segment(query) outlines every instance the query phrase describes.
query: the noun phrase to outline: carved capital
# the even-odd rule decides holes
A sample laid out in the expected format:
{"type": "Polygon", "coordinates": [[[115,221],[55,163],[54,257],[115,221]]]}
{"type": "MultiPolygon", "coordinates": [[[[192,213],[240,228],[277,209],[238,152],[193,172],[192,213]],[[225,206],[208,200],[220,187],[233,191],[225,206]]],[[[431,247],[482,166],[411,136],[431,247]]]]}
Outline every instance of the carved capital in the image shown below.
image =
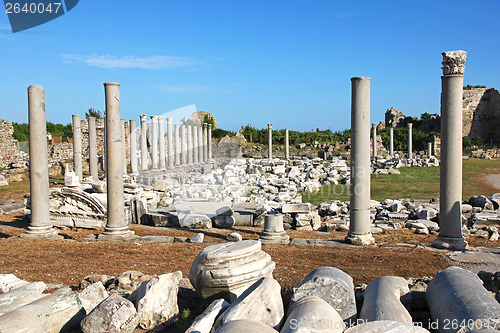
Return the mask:
{"type": "Polygon", "coordinates": [[[147,122],[147,115],[145,114],[141,114],[140,117],[141,122],[147,122]]]}
{"type": "Polygon", "coordinates": [[[457,50],[459,51],[448,51],[442,53],[443,57],[442,66],[443,64],[442,70],[443,68],[443,75],[464,74],[465,66],[464,66],[466,59],[467,51],[457,50]]]}

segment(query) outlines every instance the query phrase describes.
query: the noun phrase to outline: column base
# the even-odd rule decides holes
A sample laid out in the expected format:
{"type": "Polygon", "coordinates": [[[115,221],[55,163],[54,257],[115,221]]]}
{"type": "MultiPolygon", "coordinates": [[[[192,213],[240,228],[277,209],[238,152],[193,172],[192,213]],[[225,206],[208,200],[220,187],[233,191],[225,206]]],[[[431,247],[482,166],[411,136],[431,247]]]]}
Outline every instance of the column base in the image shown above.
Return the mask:
{"type": "Polygon", "coordinates": [[[262,244],[285,244],[283,245],[289,244],[290,240],[289,241],[289,236],[288,234],[287,236],[285,231],[279,232],[273,232],[263,231],[259,238],[262,244]]]}
{"type": "Polygon", "coordinates": [[[364,234],[348,234],[345,239],[346,242],[357,246],[366,246],[373,245],[375,244],[375,240],[371,233],[368,233],[364,234]]]}
{"type": "Polygon", "coordinates": [[[57,230],[53,229],[52,226],[34,227],[30,226],[26,232],[18,236],[19,238],[28,239],[38,239],[57,240],[64,239],[63,235],[59,235],[57,230]]]}
{"type": "Polygon", "coordinates": [[[432,246],[436,248],[442,249],[453,250],[464,250],[468,248],[468,244],[463,237],[457,238],[453,238],[449,237],[441,236],[438,235],[436,239],[433,243],[432,246]]]}
{"type": "Polygon", "coordinates": [[[128,229],[128,226],[124,227],[120,227],[116,228],[106,227],[102,234],[97,235],[96,240],[99,241],[130,241],[139,238],[134,232],[128,229]]]}

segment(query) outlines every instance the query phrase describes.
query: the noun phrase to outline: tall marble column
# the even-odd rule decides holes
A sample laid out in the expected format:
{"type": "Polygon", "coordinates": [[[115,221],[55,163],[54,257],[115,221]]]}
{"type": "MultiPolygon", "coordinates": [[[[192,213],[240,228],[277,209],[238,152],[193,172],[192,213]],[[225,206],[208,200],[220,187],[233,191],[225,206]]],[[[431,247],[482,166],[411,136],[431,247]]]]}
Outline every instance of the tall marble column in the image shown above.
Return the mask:
{"type": "Polygon", "coordinates": [[[106,151],[107,171],[108,169],[107,180],[107,221],[104,232],[98,236],[98,240],[124,240],[132,238],[134,233],[129,230],[128,224],[125,218],[124,207],[123,160],[123,147],[121,130],[120,113],[120,83],[104,83],[107,119],[105,125],[107,129],[106,151]]]}
{"type": "Polygon", "coordinates": [[[208,125],[207,123],[203,123],[203,133],[202,131],[203,137],[203,159],[205,163],[208,159],[208,125]]]}
{"type": "Polygon", "coordinates": [[[130,159],[131,173],[133,174],[137,174],[138,170],[137,155],[137,139],[136,124],[136,120],[131,120],[129,121],[130,133],[130,159]]]}
{"type": "Polygon", "coordinates": [[[161,170],[165,170],[166,169],[165,148],[165,138],[164,123],[164,119],[167,117],[161,116],[158,117],[159,129],[159,166],[161,170]]]}
{"type": "Polygon", "coordinates": [[[443,52],[443,68],[441,102],[441,154],[440,177],[440,229],[439,234],[432,246],[454,250],[462,250],[468,247],[462,233],[461,210],[462,194],[462,113],[463,79],[466,57],[466,51],[455,51],[443,52]]]}
{"type": "Polygon", "coordinates": [[[367,245],[374,244],[375,241],[371,233],[370,206],[370,81],[371,77],[355,77],[351,79],[352,85],[351,120],[351,173],[350,196],[350,223],[349,232],[346,238],[347,241],[355,245],[367,245]]]}
{"type": "Polygon", "coordinates": [[[208,159],[211,160],[212,158],[213,153],[212,152],[212,124],[209,123],[208,126],[208,159]]]}
{"type": "Polygon", "coordinates": [[[193,134],[193,161],[194,163],[198,163],[199,162],[198,157],[199,157],[198,150],[198,143],[199,145],[198,136],[198,126],[192,126],[193,134]]]}
{"type": "Polygon", "coordinates": [[[169,169],[173,169],[174,165],[174,156],[173,137],[172,118],[167,118],[167,134],[168,154],[168,167],[169,169]]]}
{"type": "Polygon", "coordinates": [[[152,157],[152,169],[158,169],[158,117],[156,116],[151,116],[151,121],[152,141],[152,153],[151,151],[152,157]]]}
{"type": "Polygon", "coordinates": [[[268,158],[271,159],[272,159],[272,124],[268,124],[268,158]]]}
{"type": "Polygon", "coordinates": [[[390,141],[389,145],[390,145],[389,149],[389,153],[391,157],[394,157],[394,129],[392,125],[389,129],[390,131],[390,141]]]}
{"type": "Polygon", "coordinates": [[[46,128],[45,95],[44,88],[39,85],[30,85],[28,89],[29,136],[29,161],[31,214],[30,224],[26,232],[20,235],[21,238],[42,238],[46,239],[63,238],[57,235],[57,231],[53,228],[50,219],[49,186],[48,163],[47,135],[46,128]]]}
{"type": "Polygon", "coordinates": [[[412,123],[408,123],[408,158],[411,159],[412,157],[412,125],[413,125],[412,123]]]}
{"type": "Polygon", "coordinates": [[[377,125],[376,123],[372,123],[372,156],[373,160],[375,160],[377,153],[377,144],[376,146],[377,140],[376,138],[377,134],[377,125]]]}
{"type": "Polygon", "coordinates": [[[89,170],[90,176],[94,181],[98,180],[98,168],[97,145],[97,140],[96,117],[89,117],[88,119],[89,151],[89,170]]]}
{"type": "Polygon", "coordinates": [[[73,129],[73,158],[74,168],[75,174],[79,177],[80,183],[83,179],[83,175],[82,170],[83,170],[82,161],[82,145],[81,124],[80,115],[72,115],[73,129]]]}
{"type": "Polygon", "coordinates": [[[181,125],[180,127],[180,131],[181,149],[181,165],[186,165],[187,163],[187,142],[186,131],[186,127],[185,125],[181,125]]]}
{"type": "Polygon", "coordinates": [[[190,166],[193,162],[193,138],[192,133],[193,135],[192,127],[193,126],[189,125],[187,127],[187,162],[190,166]]]}
{"type": "Polygon", "coordinates": [[[289,129],[285,129],[285,159],[288,160],[290,159],[289,152],[289,129]]]}
{"type": "Polygon", "coordinates": [[[198,132],[198,160],[201,164],[202,163],[204,162],[203,157],[203,148],[204,150],[203,141],[203,130],[202,126],[198,126],[197,128],[198,132]]]}
{"type": "Polygon", "coordinates": [[[178,166],[180,165],[180,149],[181,151],[179,136],[179,125],[175,123],[174,128],[175,147],[175,165],[178,166]]]}
{"type": "Polygon", "coordinates": [[[128,174],[127,166],[126,151],[126,137],[125,132],[126,134],[125,124],[125,120],[123,119],[120,120],[121,134],[122,149],[123,163],[123,174],[126,175],[128,174]]]}
{"type": "Polygon", "coordinates": [[[428,147],[427,151],[428,150],[427,152],[429,157],[432,156],[432,143],[430,142],[428,142],[428,147]]]}
{"type": "Polygon", "coordinates": [[[148,169],[148,161],[147,140],[147,116],[146,114],[142,114],[140,115],[141,127],[141,170],[143,171],[147,171],[148,169]]]}

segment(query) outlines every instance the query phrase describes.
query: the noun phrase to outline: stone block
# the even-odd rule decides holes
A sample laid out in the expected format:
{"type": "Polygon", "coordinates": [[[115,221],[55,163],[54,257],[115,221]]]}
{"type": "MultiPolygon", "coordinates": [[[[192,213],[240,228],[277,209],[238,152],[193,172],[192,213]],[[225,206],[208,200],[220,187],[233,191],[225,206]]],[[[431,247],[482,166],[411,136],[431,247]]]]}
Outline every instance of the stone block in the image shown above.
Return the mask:
{"type": "Polygon", "coordinates": [[[212,329],[214,323],[217,317],[221,314],[228,308],[230,304],[223,299],[217,299],[212,302],[201,314],[196,317],[191,325],[184,333],[210,333],[212,329]]]}
{"type": "Polygon", "coordinates": [[[240,233],[234,232],[230,234],[225,238],[229,241],[234,242],[242,241],[243,239],[243,238],[240,233]]]}
{"type": "Polygon", "coordinates": [[[153,190],[154,188],[154,191],[162,192],[166,192],[168,189],[168,185],[169,185],[167,180],[161,179],[157,179],[156,181],[155,179],[153,190]]]}
{"type": "Polygon", "coordinates": [[[5,293],[16,288],[20,287],[29,283],[29,282],[23,280],[18,278],[13,274],[0,274],[0,293],[5,293]]]}
{"type": "Polygon", "coordinates": [[[137,314],[136,308],[132,302],[118,295],[111,295],[103,301],[86,317],[81,321],[80,326],[84,333],[104,332],[111,333],[132,333],[137,325],[139,320],[137,314]]]}
{"type": "Polygon", "coordinates": [[[64,174],[64,178],[65,186],[68,187],[77,187],[81,185],[79,177],[77,176],[75,172],[67,172],[64,174]]]}
{"type": "Polygon", "coordinates": [[[106,193],[107,189],[106,182],[104,181],[100,181],[99,180],[92,182],[91,185],[92,188],[95,193],[106,193]]]}
{"type": "Polygon", "coordinates": [[[311,204],[307,203],[302,203],[304,204],[285,204],[281,206],[282,213],[309,213],[311,210],[311,204]]]}
{"type": "Polygon", "coordinates": [[[214,223],[215,227],[224,229],[228,229],[232,228],[235,223],[235,220],[233,216],[232,216],[219,215],[214,217],[214,223]]]}
{"type": "Polygon", "coordinates": [[[208,229],[212,228],[212,222],[210,218],[208,216],[199,214],[187,214],[187,215],[180,219],[180,226],[185,228],[192,229],[208,229]]]}
{"type": "Polygon", "coordinates": [[[7,313],[39,299],[47,295],[42,295],[42,292],[45,290],[46,286],[43,282],[32,282],[34,283],[29,283],[3,294],[0,294],[0,315],[7,313]]]}
{"type": "Polygon", "coordinates": [[[194,235],[190,238],[190,243],[203,243],[204,238],[204,234],[202,233],[198,233],[194,235]]]}
{"type": "Polygon", "coordinates": [[[82,304],[82,305],[88,315],[99,303],[100,303],[109,296],[102,282],[98,281],[84,289],[83,291],[78,294],[78,296],[82,304]]]}

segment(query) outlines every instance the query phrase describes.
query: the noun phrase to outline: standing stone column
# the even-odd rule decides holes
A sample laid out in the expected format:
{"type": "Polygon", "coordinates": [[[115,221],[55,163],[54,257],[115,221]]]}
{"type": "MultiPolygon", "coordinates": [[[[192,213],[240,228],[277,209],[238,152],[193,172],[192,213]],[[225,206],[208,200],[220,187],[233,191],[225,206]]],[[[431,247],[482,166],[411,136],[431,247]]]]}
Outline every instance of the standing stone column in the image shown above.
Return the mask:
{"type": "Polygon", "coordinates": [[[164,119],[167,117],[161,116],[158,117],[159,127],[159,166],[161,170],[165,170],[166,169],[165,148],[165,138],[164,123],[164,119]]]}
{"type": "Polygon", "coordinates": [[[198,143],[199,145],[198,138],[198,127],[196,126],[192,126],[193,134],[193,161],[194,163],[198,163],[198,155],[199,157],[198,150],[198,143]]]}
{"type": "Polygon", "coordinates": [[[81,128],[81,124],[80,115],[72,115],[73,127],[73,156],[74,170],[79,179],[80,183],[83,179],[83,175],[82,170],[83,170],[82,161],[82,143],[81,128]]]}
{"type": "Polygon", "coordinates": [[[96,117],[89,117],[88,119],[89,151],[89,170],[90,176],[94,181],[98,180],[98,168],[97,145],[97,140],[96,117]]]}
{"type": "Polygon", "coordinates": [[[178,166],[180,165],[180,149],[179,130],[179,125],[175,123],[174,128],[175,147],[175,165],[178,166]]]}
{"type": "Polygon", "coordinates": [[[146,114],[142,114],[141,116],[140,114],[141,126],[141,170],[143,171],[147,171],[148,169],[147,137],[147,116],[146,114]]]}
{"type": "Polygon", "coordinates": [[[185,125],[181,125],[180,127],[181,143],[181,165],[186,165],[187,163],[187,144],[186,131],[186,127],[185,125]]]}
{"type": "Polygon", "coordinates": [[[53,229],[50,219],[49,188],[48,159],[45,104],[45,97],[44,88],[39,85],[30,85],[28,89],[29,136],[29,161],[31,214],[30,224],[26,232],[19,236],[23,238],[41,238],[50,239],[63,237],[57,235],[57,231],[53,229]]]}
{"type": "Polygon", "coordinates": [[[268,124],[268,158],[271,159],[272,159],[272,124],[268,124]]]}
{"type": "Polygon", "coordinates": [[[209,122],[208,127],[208,159],[211,160],[212,158],[212,126],[209,122]]]}
{"type": "Polygon", "coordinates": [[[193,138],[192,134],[193,134],[191,125],[188,125],[187,128],[187,163],[190,165],[192,165],[193,161],[193,138]]]}
{"type": "Polygon", "coordinates": [[[377,153],[377,149],[376,144],[377,140],[376,137],[377,133],[376,128],[377,130],[377,125],[376,123],[372,123],[372,156],[373,160],[375,160],[377,153]]]}
{"type": "Polygon", "coordinates": [[[432,143],[430,142],[428,142],[428,150],[427,148],[428,152],[428,155],[429,157],[432,156],[432,143]]]}
{"type": "Polygon", "coordinates": [[[466,51],[455,51],[443,52],[443,67],[441,103],[441,148],[440,185],[440,229],[439,234],[433,245],[436,247],[454,250],[463,250],[468,246],[462,234],[461,210],[462,192],[462,106],[464,66],[466,59],[466,51]]]}
{"type": "Polygon", "coordinates": [[[98,236],[98,240],[125,240],[133,237],[133,232],[129,230],[128,224],[125,218],[124,206],[123,161],[121,126],[120,117],[120,83],[104,83],[105,91],[106,109],[107,117],[105,125],[107,129],[106,152],[107,172],[107,221],[104,232],[98,236]]]}
{"type": "Polygon", "coordinates": [[[390,132],[390,153],[389,153],[391,157],[394,157],[394,127],[392,126],[389,128],[390,132]]]}
{"type": "Polygon", "coordinates": [[[138,170],[137,155],[137,143],[136,124],[136,120],[131,120],[129,121],[130,133],[130,157],[131,173],[133,174],[137,174],[138,170]]]}
{"type": "Polygon", "coordinates": [[[205,163],[208,159],[208,136],[207,129],[208,127],[206,123],[203,123],[202,126],[202,134],[203,152],[203,160],[205,163]]]}
{"type": "Polygon", "coordinates": [[[285,129],[285,159],[288,160],[289,160],[289,129],[285,129]]]}
{"type": "Polygon", "coordinates": [[[127,169],[126,152],[126,139],[125,131],[126,133],[125,124],[125,120],[123,119],[120,120],[121,134],[122,149],[123,163],[123,174],[126,175],[127,175],[128,171],[127,169]]]}
{"type": "Polygon", "coordinates": [[[158,169],[158,117],[156,116],[151,116],[151,121],[152,141],[152,169],[158,169]]]}
{"type": "Polygon", "coordinates": [[[412,157],[412,123],[408,123],[408,158],[411,159],[412,157]]]}
{"type": "Polygon", "coordinates": [[[173,141],[173,137],[172,118],[167,118],[167,128],[168,158],[168,167],[169,169],[173,169],[174,165],[174,154],[173,141]]]}
{"type": "Polygon", "coordinates": [[[369,245],[374,243],[375,241],[371,233],[370,206],[370,81],[371,77],[355,77],[351,79],[352,85],[351,124],[351,174],[350,197],[350,226],[346,241],[356,245],[369,245]]]}
{"type": "Polygon", "coordinates": [[[203,157],[203,131],[202,126],[198,126],[200,127],[197,127],[198,133],[198,160],[201,164],[202,163],[204,162],[203,157]]]}

